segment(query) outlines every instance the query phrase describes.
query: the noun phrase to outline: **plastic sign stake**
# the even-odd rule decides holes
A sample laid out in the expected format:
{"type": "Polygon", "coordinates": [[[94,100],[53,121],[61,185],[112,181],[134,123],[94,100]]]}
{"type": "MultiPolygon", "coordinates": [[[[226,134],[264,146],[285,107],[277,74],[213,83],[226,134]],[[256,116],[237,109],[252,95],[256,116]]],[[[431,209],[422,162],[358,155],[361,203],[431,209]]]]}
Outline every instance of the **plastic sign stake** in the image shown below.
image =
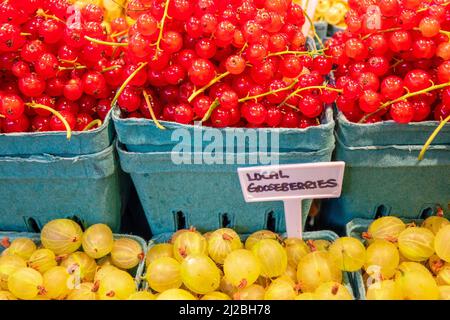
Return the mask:
{"type": "Polygon", "coordinates": [[[246,202],[277,201],[283,201],[284,205],[287,235],[290,237],[302,238],[303,223],[302,214],[302,200],[309,199],[336,198],[341,195],[343,177],[344,173],[345,163],[341,161],[336,162],[327,162],[303,164],[292,164],[238,168],[238,173],[243,194],[246,202]]]}

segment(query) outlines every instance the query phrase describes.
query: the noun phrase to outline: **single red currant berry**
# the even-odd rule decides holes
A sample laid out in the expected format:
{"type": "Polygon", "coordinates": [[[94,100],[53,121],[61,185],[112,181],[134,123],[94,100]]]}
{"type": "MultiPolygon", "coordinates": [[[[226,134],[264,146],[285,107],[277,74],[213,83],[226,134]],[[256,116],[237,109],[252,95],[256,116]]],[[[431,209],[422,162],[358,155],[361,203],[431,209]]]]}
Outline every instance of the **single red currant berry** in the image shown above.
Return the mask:
{"type": "Polygon", "coordinates": [[[197,41],[195,47],[195,51],[196,53],[200,58],[209,59],[213,57],[216,54],[217,48],[215,44],[212,39],[206,38],[202,38],[197,41]]]}
{"type": "Polygon", "coordinates": [[[288,90],[284,90],[287,86],[287,85],[284,81],[280,80],[274,80],[270,82],[268,89],[269,92],[272,92],[272,94],[267,96],[266,99],[272,104],[278,104],[282,102],[287,98],[288,94],[288,90]]]}
{"type": "Polygon", "coordinates": [[[90,124],[93,120],[93,119],[89,114],[83,113],[79,113],[76,117],[76,131],[83,131],[89,123],[90,124]]]}
{"type": "Polygon", "coordinates": [[[248,105],[248,109],[246,113],[244,116],[247,121],[252,124],[259,125],[260,125],[265,122],[267,111],[265,107],[261,104],[256,102],[249,102],[248,105]]]}
{"type": "MultiPolygon", "coordinates": [[[[133,78],[129,83],[130,85],[138,87],[143,86],[144,86],[147,81],[147,74],[145,66],[144,68],[139,71],[133,78]]],[[[124,74],[124,77],[127,78],[131,76],[139,67],[139,65],[131,64],[125,66],[123,70],[124,74]]],[[[97,73],[97,77],[99,77],[98,75],[97,73]]]]}
{"type": "Polygon", "coordinates": [[[104,120],[111,109],[111,101],[108,99],[102,99],[100,100],[99,100],[96,108],[97,114],[101,120],[104,120]]]}
{"type": "Polygon", "coordinates": [[[336,104],[339,110],[344,113],[348,113],[352,111],[356,108],[354,99],[350,99],[342,95],[340,95],[336,100],[336,104]]]}
{"type": "Polygon", "coordinates": [[[62,23],[56,20],[52,19],[47,19],[40,25],[39,30],[39,34],[41,38],[45,43],[52,44],[59,42],[62,38],[64,34],[64,27],[62,23]]]}
{"type": "Polygon", "coordinates": [[[359,106],[362,111],[366,113],[371,113],[376,111],[381,105],[381,95],[375,91],[369,90],[364,90],[359,99],[359,106]]]}
{"type": "Polygon", "coordinates": [[[316,56],[313,61],[313,70],[314,70],[320,73],[318,74],[325,75],[329,74],[332,68],[332,63],[331,59],[321,55],[318,56],[316,56]]]}
{"type": "Polygon", "coordinates": [[[247,60],[252,64],[259,64],[263,61],[267,54],[265,47],[261,44],[257,43],[254,43],[249,45],[249,46],[245,51],[245,55],[247,60]]]}
{"type": "Polygon", "coordinates": [[[343,94],[346,98],[355,100],[356,99],[358,98],[362,91],[362,89],[359,83],[358,82],[351,79],[349,79],[343,87],[343,94]]]}
{"type": "Polygon", "coordinates": [[[47,80],[46,94],[55,97],[63,95],[64,85],[65,87],[65,82],[62,78],[57,77],[47,80]]]}
{"type": "Polygon", "coordinates": [[[380,56],[373,56],[375,57],[370,57],[367,62],[367,71],[374,73],[375,75],[380,77],[381,76],[385,75],[389,70],[389,64],[388,60],[384,57],[380,56]]]}
{"type": "Polygon", "coordinates": [[[392,51],[396,52],[407,51],[411,48],[412,44],[412,39],[410,33],[407,31],[394,31],[389,38],[389,46],[392,51]]]}
{"type": "Polygon", "coordinates": [[[323,111],[323,105],[320,100],[316,97],[312,95],[306,95],[299,101],[299,105],[298,106],[303,115],[304,115],[309,118],[315,118],[319,116],[320,116],[323,111]]]}
{"type": "Polygon", "coordinates": [[[192,122],[194,116],[194,112],[191,107],[187,104],[183,103],[176,106],[174,112],[174,121],[175,121],[182,124],[188,124],[192,122]]]}
{"type": "Polygon", "coordinates": [[[386,99],[390,100],[394,100],[402,96],[404,91],[404,87],[403,80],[400,78],[396,76],[389,76],[385,78],[384,78],[382,82],[381,83],[381,93],[386,99]]]}
{"type": "Polygon", "coordinates": [[[45,46],[44,45],[41,41],[37,40],[32,40],[34,41],[27,42],[22,48],[21,53],[20,51],[21,56],[24,61],[32,63],[38,60],[38,58],[44,54],[46,50],[45,46]]]}
{"type": "Polygon", "coordinates": [[[61,111],[67,111],[75,115],[78,113],[79,109],[79,107],[77,103],[73,101],[71,101],[63,97],[59,99],[58,100],[56,104],[56,110],[61,111]]]}
{"type": "Polygon", "coordinates": [[[185,21],[186,20],[193,14],[194,10],[194,5],[192,1],[186,0],[172,0],[169,5],[168,14],[172,17],[177,20],[185,21]]]}
{"type": "Polygon", "coordinates": [[[82,113],[86,113],[92,116],[93,115],[97,112],[97,99],[92,96],[88,95],[83,95],[78,101],[79,108],[79,112],[82,113]]]}
{"type": "Polygon", "coordinates": [[[185,72],[181,65],[175,63],[169,66],[163,71],[165,79],[169,84],[175,85],[179,84],[184,81],[185,76],[185,72]]]}
{"type": "Polygon", "coordinates": [[[279,108],[275,106],[272,106],[267,108],[267,114],[265,122],[270,127],[276,127],[281,123],[283,116],[283,115],[281,112],[280,108],[279,108]]]}
{"type": "Polygon", "coordinates": [[[222,128],[229,126],[231,123],[231,114],[230,110],[219,106],[218,108],[214,109],[211,115],[211,122],[213,127],[222,128]]]}
{"type": "Polygon", "coordinates": [[[354,38],[347,40],[345,44],[345,51],[347,56],[358,61],[363,60],[367,57],[368,53],[368,51],[366,47],[363,42],[355,38],[354,38]]]}
{"type": "Polygon", "coordinates": [[[448,82],[450,81],[450,61],[444,61],[444,62],[440,64],[437,70],[437,74],[439,81],[443,83],[448,82]]]}
{"type": "Polygon", "coordinates": [[[158,30],[157,22],[155,18],[152,15],[147,13],[140,14],[136,22],[138,31],[143,35],[146,36],[151,36],[155,34],[158,30]]]}
{"type": "Polygon", "coordinates": [[[127,86],[123,91],[121,95],[119,96],[118,101],[119,106],[124,110],[130,113],[135,111],[138,110],[141,103],[141,97],[140,92],[136,89],[132,87],[127,86]]]}
{"type": "Polygon", "coordinates": [[[7,119],[12,120],[16,120],[20,118],[24,114],[25,110],[25,108],[23,100],[17,95],[11,94],[12,95],[7,94],[3,95],[0,101],[0,114],[6,117],[7,119]]]}
{"type": "Polygon", "coordinates": [[[408,30],[412,29],[418,25],[419,23],[419,17],[415,10],[405,9],[401,11],[400,16],[400,24],[403,29],[408,30]]]}
{"type": "Polygon", "coordinates": [[[283,76],[289,78],[295,78],[300,75],[301,71],[303,70],[303,66],[301,61],[297,56],[293,55],[289,55],[285,57],[281,60],[281,61],[279,69],[283,76]]]}
{"type": "MultiPolygon", "coordinates": [[[[104,77],[100,72],[90,71],[85,74],[84,75],[82,80],[83,84],[83,89],[86,94],[96,97],[100,98],[101,95],[106,91],[107,91],[107,86],[106,81],[104,77]]],[[[145,71],[143,74],[145,75],[145,71]]]]}
{"type": "Polygon", "coordinates": [[[410,102],[406,101],[400,101],[391,105],[390,112],[392,119],[398,123],[406,124],[412,121],[414,117],[414,108],[410,102]]]}
{"type": "Polygon", "coordinates": [[[217,19],[214,14],[209,13],[205,13],[207,14],[202,15],[200,19],[200,23],[204,34],[208,35],[213,34],[217,27],[218,22],[217,19]]]}
{"type": "Polygon", "coordinates": [[[75,101],[79,99],[82,96],[83,92],[83,82],[78,78],[73,78],[68,81],[64,87],[64,97],[68,99],[68,100],[75,101]]]}
{"type": "MultiPolygon", "coordinates": [[[[53,131],[66,131],[66,128],[64,124],[57,116],[53,115],[50,119],[49,126],[50,124],[50,130],[53,131]]],[[[72,130],[75,130],[77,122],[76,123],[76,118],[72,112],[66,110],[62,110],[58,112],[60,113],[60,115],[66,120],[72,130]]]]}
{"type": "Polygon", "coordinates": [[[31,131],[36,132],[43,132],[50,131],[50,124],[49,126],[50,118],[48,117],[36,116],[32,119],[31,124],[31,131]]]}
{"type": "Polygon", "coordinates": [[[19,79],[19,88],[22,93],[26,96],[29,97],[37,97],[41,95],[45,91],[46,85],[44,80],[34,73],[30,73],[24,77],[19,79]]]}
{"type": "Polygon", "coordinates": [[[28,64],[26,62],[19,60],[13,64],[11,70],[14,76],[18,77],[16,78],[21,78],[25,76],[30,73],[30,68],[28,64]]]}
{"type": "Polygon", "coordinates": [[[24,132],[28,132],[30,126],[30,122],[28,117],[24,115],[23,115],[19,118],[14,120],[10,119],[4,119],[2,127],[4,132],[7,133],[24,132]]]}
{"type": "Polygon", "coordinates": [[[425,71],[418,69],[417,70],[413,70],[407,73],[404,79],[403,80],[404,86],[407,87],[410,92],[415,92],[430,87],[432,84],[430,74],[425,71]]]}
{"type": "Polygon", "coordinates": [[[214,65],[208,60],[199,58],[192,61],[192,65],[188,68],[188,75],[191,82],[195,85],[200,87],[204,86],[210,82],[214,78],[215,74],[214,65]]]}
{"type": "Polygon", "coordinates": [[[390,17],[394,17],[398,15],[399,14],[400,6],[398,0],[380,0],[378,4],[382,14],[385,16],[390,17]]]}
{"type": "Polygon", "coordinates": [[[412,121],[418,122],[423,121],[427,119],[431,113],[431,105],[421,99],[413,99],[411,102],[412,105],[414,110],[414,116],[412,121]]]}
{"type": "Polygon", "coordinates": [[[435,108],[434,113],[434,119],[437,121],[442,121],[450,115],[450,105],[448,104],[440,104],[435,108]]]}
{"type": "Polygon", "coordinates": [[[419,28],[420,31],[424,37],[432,37],[436,36],[439,32],[441,28],[439,21],[439,20],[434,17],[426,16],[420,21],[419,28]]]}
{"type": "Polygon", "coordinates": [[[49,53],[44,53],[44,54],[40,56],[36,62],[34,63],[34,67],[37,74],[41,77],[45,79],[51,78],[55,77],[58,71],[59,65],[57,58],[53,54],[49,53]]]}
{"type": "Polygon", "coordinates": [[[225,63],[225,66],[228,72],[235,75],[240,74],[244,71],[246,67],[246,63],[244,59],[239,55],[232,55],[227,58],[227,59],[225,63]]]}
{"type": "Polygon", "coordinates": [[[436,45],[433,39],[425,38],[418,38],[413,42],[412,47],[412,54],[415,58],[420,59],[429,59],[433,58],[436,52],[436,45]]]}
{"type": "Polygon", "coordinates": [[[193,102],[193,106],[194,114],[195,114],[197,118],[202,119],[206,113],[209,109],[213,102],[213,101],[210,97],[203,95],[196,97],[194,101],[193,102]]]}
{"type": "Polygon", "coordinates": [[[377,91],[379,87],[380,83],[378,78],[374,73],[370,72],[362,72],[358,79],[358,82],[361,87],[363,91],[368,90],[377,91]]]}
{"type": "Polygon", "coordinates": [[[230,89],[226,89],[218,95],[219,101],[221,106],[228,109],[239,106],[238,105],[238,96],[236,92],[230,89]]]}
{"type": "Polygon", "coordinates": [[[174,53],[180,51],[183,46],[183,39],[180,33],[173,31],[165,31],[163,35],[161,42],[161,48],[168,53],[174,53]]]}
{"type": "Polygon", "coordinates": [[[443,42],[439,44],[436,51],[436,55],[444,60],[450,60],[450,43],[448,42],[443,42]]]}
{"type": "Polygon", "coordinates": [[[279,123],[279,127],[284,128],[296,128],[298,127],[300,122],[300,118],[299,113],[291,110],[288,110],[288,111],[284,113],[280,125],[279,123]]]}
{"type": "MultiPolygon", "coordinates": [[[[335,102],[338,96],[338,92],[334,90],[323,89],[319,97],[322,102],[326,104],[331,104],[335,102]]],[[[335,86],[328,84],[327,87],[332,89],[336,87],[335,86]]]]}

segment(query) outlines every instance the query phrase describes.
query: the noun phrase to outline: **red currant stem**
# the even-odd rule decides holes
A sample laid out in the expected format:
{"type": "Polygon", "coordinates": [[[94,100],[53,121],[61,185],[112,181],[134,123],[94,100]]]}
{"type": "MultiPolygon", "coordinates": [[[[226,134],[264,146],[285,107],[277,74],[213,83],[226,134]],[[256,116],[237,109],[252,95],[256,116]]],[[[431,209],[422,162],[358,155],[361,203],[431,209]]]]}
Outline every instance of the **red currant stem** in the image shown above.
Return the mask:
{"type": "Polygon", "coordinates": [[[30,36],[33,34],[29,33],[20,33],[21,36],[30,36]]]}
{"type": "Polygon", "coordinates": [[[211,115],[215,108],[216,109],[220,104],[218,98],[216,98],[210,106],[208,110],[205,114],[201,120],[201,122],[205,122],[209,119],[211,115]]]}
{"type": "Polygon", "coordinates": [[[315,28],[314,24],[312,20],[306,12],[307,11],[303,11],[304,15],[310,24],[312,32],[313,32],[314,36],[317,40],[320,45],[321,48],[324,48],[324,45],[321,39],[318,35],[315,28]]]}
{"type": "Polygon", "coordinates": [[[239,55],[241,55],[248,46],[248,44],[246,41],[243,46],[239,52],[239,55]]]}
{"type": "Polygon", "coordinates": [[[419,161],[423,160],[423,158],[428,148],[432,142],[446,123],[450,121],[450,115],[443,120],[433,132],[428,139],[422,148],[418,158],[419,161]]]}
{"type": "Polygon", "coordinates": [[[307,54],[311,56],[315,54],[321,53],[325,50],[323,49],[318,49],[320,50],[306,51],[289,51],[289,50],[272,53],[268,54],[267,57],[284,55],[288,54],[297,55],[302,55],[307,54]]]}
{"type": "Polygon", "coordinates": [[[26,105],[34,109],[42,109],[46,110],[50,112],[58,118],[64,125],[66,129],[67,134],[66,135],[67,139],[70,140],[72,133],[70,126],[65,118],[57,111],[50,107],[40,104],[32,102],[33,103],[26,103],[26,105]]]}
{"type": "Polygon", "coordinates": [[[0,118],[6,118],[4,115],[0,114],[0,118]]]}
{"type": "Polygon", "coordinates": [[[125,35],[128,33],[129,29],[129,28],[120,32],[114,33],[109,37],[114,38],[125,35]]]}
{"type": "Polygon", "coordinates": [[[380,111],[381,110],[386,108],[391,105],[400,101],[406,100],[409,98],[423,94],[435,90],[437,90],[450,86],[450,82],[446,82],[438,85],[433,85],[427,88],[414,92],[409,92],[406,94],[396,99],[386,102],[380,106],[377,110],[371,113],[365,115],[358,123],[362,123],[363,122],[380,111]]]}
{"type": "Polygon", "coordinates": [[[58,67],[58,69],[59,71],[72,70],[87,69],[87,66],[79,65],[71,67],[58,67]]]}
{"type": "Polygon", "coordinates": [[[73,60],[67,60],[58,58],[59,61],[65,63],[70,64],[74,64],[78,63],[76,62],[78,59],[78,57],[73,60]]]}
{"type": "Polygon", "coordinates": [[[392,28],[381,30],[377,30],[376,32],[370,33],[361,38],[361,40],[363,40],[367,39],[371,36],[380,33],[384,33],[398,31],[403,29],[399,27],[394,27],[396,28],[392,28]]]}
{"type": "Polygon", "coordinates": [[[155,55],[153,59],[156,60],[157,58],[157,54],[161,51],[160,44],[160,43],[162,39],[165,20],[168,16],[168,14],[169,4],[170,0],[166,0],[165,4],[164,13],[162,18],[160,22],[158,40],[157,38],[156,44],[155,42],[156,48],[155,55]]]}
{"type": "Polygon", "coordinates": [[[405,61],[402,59],[398,60],[394,63],[394,64],[390,66],[390,68],[394,68],[403,62],[405,61]]]}
{"type": "Polygon", "coordinates": [[[284,101],[280,103],[280,107],[281,106],[285,105],[288,100],[295,96],[300,92],[307,90],[320,89],[320,90],[323,89],[333,91],[340,93],[344,92],[343,91],[342,89],[333,88],[325,86],[326,85],[323,85],[319,86],[312,86],[299,88],[294,91],[289,95],[288,95],[284,101]]]}
{"type": "Polygon", "coordinates": [[[95,119],[97,120],[94,120],[88,124],[86,126],[82,131],[87,131],[89,130],[95,126],[100,127],[102,125],[102,121],[99,119],[95,119]]]}
{"type": "Polygon", "coordinates": [[[101,70],[101,73],[107,72],[113,70],[118,69],[122,67],[121,65],[114,65],[109,67],[108,67],[101,70]]]}
{"type": "MultiPolygon", "coordinates": [[[[423,8],[419,9],[415,12],[419,13],[429,10],[430,7],[425,7],[423,8]]],[[[447,3],[437,4],[439,5],[443,7],[444,7],[450,4],[450,2],[445,2],[447,3]]]]}
{"type": "Polygon", "coordinates": [[[298,109],[296,106],[286,103],[285,104],[286,106],[295,110],[295,111],[299,111],[299,107],[298,109]]]}
{"type": "Polygon", "coordinates": [[[97,44],[109,46],[116,46],[114,47],[123,46],[128,46],[128,43],[126,42],[120,43],[116,42],[112,42],[104,41],[98,39],[92,38],[88,36],[85,36],[84,38],[89,41],[97,44]]]}
{"type": "Polygon", "coordinates": [[[201,88],[193,92],[188,99],[188,102],[191,103],[193,99],[213,85],[218,82],[222,79],[230,74],[231,73],[227,71],[217,76],[208,83],[208,84],[201,88]]]}
{"type": "Polygon", "coordinates": [[[240,103],[250,100],[256,100],[259,98],[260,98],[280,92],[292,89],[296,84],[298,81],[296,78],[291,84],[285,87],[281,88],[271,91],[265,92],[261,94],[252,96],[248,96],[240,99],[237,101],[240,103]]]}
{"type": "Polygon", "coordinates": [[[163,130],[167,129],[162,125],[161,125],[156,116],[152,107],[152,105],[150,99],[151,99],[150,97],[144,89],[143,91],[143,95],[148,108],[152,119],[155,123],[155,124],[159,129],[163,130]]]}
{"type": "Polygon", "coordinates": [[[124,90],[125,88],[132,80],[148,63],[149,62],[142,62],[144,63],[140,63],[139,67],[127,78],[118,90],[115,95],[111,103],[112,108],[116,103],[118,99],[124,90]]]}
{"type": "Polygon", "coordinates": [[[46,13],[43,9],[38,9],[36,13],[36,16],[40,16],[45,18],[46,19],[53,19],[66,25],[66,22],[63,20],[54,15],[50,15],[46,13]]]}

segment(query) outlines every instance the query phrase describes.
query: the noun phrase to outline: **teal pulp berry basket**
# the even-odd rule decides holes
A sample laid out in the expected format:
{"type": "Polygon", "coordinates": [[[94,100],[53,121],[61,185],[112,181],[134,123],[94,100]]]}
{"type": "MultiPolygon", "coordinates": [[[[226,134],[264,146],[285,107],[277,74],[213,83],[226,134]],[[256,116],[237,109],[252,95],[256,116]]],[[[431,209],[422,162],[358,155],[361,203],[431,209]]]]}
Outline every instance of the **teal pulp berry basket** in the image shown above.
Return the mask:
{"type": "Polygon", "coordinates": [[[38,132],[16,133],[0,134],[0,156],[27,156],[48,154],[58,156],[74,156],[86,154],[91,154],[100,152],[112,144],[115,134],[110,111],[102,125],[98,128],[84,132],[72,132],[72,136],[70,140],[67,139],[66,132],[38,132]]]}
{"type": "Polygon", "coordinates": [[[392,215],[407,219],[420,219],[435,214],[440,207],[446,216],[450,216],[450,126],[445,126],[434,142],[429,148],[423,161],[417,160],[421,148],[438,124],[432,121],[402,125],[389,121],[372,124],[356,124],[350,122],[340,113],[337,120],[335,160],[346,161],[346,167],[341,198],[328,200],[324,204],[322,218],[326,226],[344,231],[346,223],[355,218],[373,219],[380,216],[392,215]]]}
{"type": "MultiPolygon", "coordinates": [[[[237,167],[250,166],[248,158],[262,154],[261,145],[257,144],[255,152],[245,148],[243,153],[234,148],[228,151],[224,143],[222,148],[224,163],[228,157],[235,160],[232,164],[207,164],[201,161],[200,164],[177,164],[172,161],[172,151],[176,146],[190,150],[183,154],[192,160],[203,158],[207,144],[198,151],[193,148],[188,149],[188,145],[195,146],[196,130],[200,130],[205,136],[214,132],[223,137],[243,129],[231,128],[220,129],[205,127],[200,129],[196,126],[162,122],[168,129],[162,130],[157,128],[152,120],[144,119],[121,119],[120,110],[116,109],[113,114],[119,142],[117,148],[123,170],[130,175],[135,186],[148,222],[153,234],[172,232],[190,225],[195,225],[201,230],[209,230],[227,226],[235,228],[239,233],[247,233],[270,227],[277,232],[285,231],[283,202],[246,203],[242,194],[237,172],[237,167]],[[182,133],[191,138],[182,141],[172,138],[178,133],[182,133]],[[247,157],[244,165],[238,165],[236,159],[241,156],[247,157]]],[[[304,129],[247,129],[257,137],[263,135],[271,137],[272,132],[279,136],[279,151],[272,150],[270,141],[266,151],[277,156],[280,164],[330,161],[334,145],[334,124],[332,108],[327,108],[323,116],[321,125],[304,129]]],[[[303,212],[308,213],[312,201],[303,201],[303,212]]],[[[251,166],[262,165],[259,160],[251,166]]]]}
{"type": "MultiPolygon", "coordinates": [[[[7,239],[11,242],[18,238],[28,238],[32,240],[38,247],[41,243],[40,238],[40,233],[18,232],[0,232],[0,240],[7,239]]],[[[136,288],[139,289],[142,281],[142,277],[145,267],[145,258],[137,265],[139,266],[127,271],[135,278],[136,288]]],[[[114,239],[126,238],[134,240],[138,242],[142,248],[142,250],[145,254],[147,251],[147,245],[144,239],[134,235],[124,234],[114,234],[114,239]]],[[[4,247],[0,246],[0,255],[4,251],[4,247]]],[[[81,246],[79,250],[83,250],[81,246]]]]}
{"type": "Polygon", "coordinates": [[[24,157],[0,157],[0,230],[11,231],[35,231],[47,222],[53,219],[63,217],[76,217],[79,221],[88,225],[96,223],[106,223],[115,231],[119,231],[122,210],[124,206],[128,192],[126,186],[129,185],[120,170],[116,153],[113,145],[98,153],[66,157],[50,155],[36,155],[24,157]]]}
{"type": "MultiPolygon", "coordinates": [[[[304,240],[326,240],[332,242],[339,238],[334,232],[326,230],[321,230],[323,231],[306,232],[302,235],[304,240]]],[[[353,273],[343,272],[343,284],[349,291],[353,296],[356,300],[358,297],[357,288],[353,287],[352,277],[354,277],[353,273]]],[[[166,233],[154,236],[149,242],[147,246],[149,249],[156,244],[164,243],[168,243],[172,237],[173,233],[166,233]]],[[[242,241],[245,242],[249,234],[240,235],[242,241]]],[[[148,290],[148,285],[144,279],[143,283],[143,287],[148,290]]],[[[284,233],[283,238],[287,237],[284,233]]]]}
{"type": "MultiPolygon", "coordinates": [[[[130,152],[118,145],[118,150],[122,167],[124,171],[130,174],[137,191],[152,233],[157,234],[174,231],[193,225],[202,231],[226,227],[234,228],[238,233],[247,233],[267,228],[280,232],[285,231],[284,210],[282,202],[270,202],[246,203],[242,194],[237,172],[237,168],[249,165],[209,165],[205,164],[193,165],[179,165],[172,163],[171,152],[158,152],[144,153],[130,152]]],[[[310,152],[301,152],[279,153],[280,164],[330,161],[332,148],[310,152]]],[[[311,204],[310,200],[305,200],[302,205],[304,224],[311,204]]],[[[195,157],[195,154],[189,154],[188,157],[195,157]]]]}
{"type": "MultiPolygon", "coordinates": [[[[162,130],[157,127],[152,120],[140,118],[122,118],[120,108],[114,108],[112,116],[119,141],[126,146],[127,150],[131,152],[170,152],[177,145],[189,148],[195,145],[195,140],[211,132],[211,128],[191,125],[186,125],[165,121],[159,121],[167,130],[162,130]],[[183,134],[191,138],[182,141],[177,134],[183,134]]],[[[271,146],[270,134],[276,133],[279,138],[279,152],[298,151],[313,151],[330,147],[334,147],[334,138],[333,136],[334,124],[332,108],[328,108],[322,118],[320,126],[310,127],[305,130],[280,128],[268,128],[252,129],[257,137],[263,136],[268,136],[267,145],[271,146]]],[[[240,132],[241,128],[224,128],[219,130],[223,136],[233,136],[240,132]]],[[[200,152],[204,149],[200,148],[200,152]]]]}

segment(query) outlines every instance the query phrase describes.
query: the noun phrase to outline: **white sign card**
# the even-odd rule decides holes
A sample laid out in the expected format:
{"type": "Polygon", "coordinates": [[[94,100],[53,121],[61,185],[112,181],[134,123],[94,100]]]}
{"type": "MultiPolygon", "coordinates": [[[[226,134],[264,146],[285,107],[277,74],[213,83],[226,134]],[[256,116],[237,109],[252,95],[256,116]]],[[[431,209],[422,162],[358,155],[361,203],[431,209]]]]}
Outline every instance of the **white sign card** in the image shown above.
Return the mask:
{"type": "Polygon", "coordinates": [[[341,195],[343,177],[344,173],[345,163],[341,161],[336,162],[326,162],[302,164],[292,164],[238,168],[238,173],[243,194],[246,202],[274,201],[283,201],[284,205],[287,235],[290,237],[302,238],[302,232],[303,228],[302,219],[302,200],[309,199],[336,198],[341,195]]]}

